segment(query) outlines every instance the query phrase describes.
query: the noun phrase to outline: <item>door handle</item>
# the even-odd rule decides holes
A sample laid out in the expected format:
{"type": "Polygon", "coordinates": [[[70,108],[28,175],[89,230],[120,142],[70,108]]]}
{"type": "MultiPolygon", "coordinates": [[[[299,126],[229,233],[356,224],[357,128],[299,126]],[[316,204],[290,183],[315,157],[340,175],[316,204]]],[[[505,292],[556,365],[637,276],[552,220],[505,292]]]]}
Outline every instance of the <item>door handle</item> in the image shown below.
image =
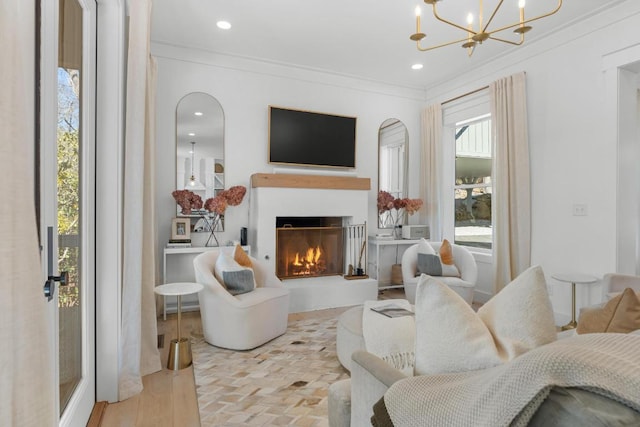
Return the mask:
{"type": "Polygon", "coordinates": [[[59,276],[48,276],[48,280],[44,283],[44,295],[48,301],[52,300],[55,293],[55,285],[57,281],[61,286],[65,286],[69,284],[69,273],[65,271],[61,272],[59,276]]]}
{"type": "Polygon", "coordinates": [[[65,286],[69,284],[69,274],[65,271],[61,272],[59,276],[53,275],[54,266],[53,245],[53,227],[47,227],[47,247],[48,269],[48,277],[44,285],[43,292],[48,301],[52,300],[55,293],[55,283],[58,282],[61,286],[65,286]]]}

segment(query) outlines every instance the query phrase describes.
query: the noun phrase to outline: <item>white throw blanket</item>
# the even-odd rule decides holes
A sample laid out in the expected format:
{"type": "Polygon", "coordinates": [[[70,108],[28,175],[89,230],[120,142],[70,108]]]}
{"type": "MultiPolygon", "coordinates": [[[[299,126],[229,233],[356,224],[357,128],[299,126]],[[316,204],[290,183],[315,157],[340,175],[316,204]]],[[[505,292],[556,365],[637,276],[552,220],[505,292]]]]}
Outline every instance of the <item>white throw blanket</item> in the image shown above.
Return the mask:
{"type": "Polygon", "coordinates": [[[414,316],[406,316],[391,318],[370,309],[388,306],[394,306],[413,311],[413,306],[405,299],[393,299],[380,301],[365,301],[363,312],[363,334],[366,350],[370,353],[374,354],[395,368],[401,371],[406,375],[413,375],[413,369],[415,358],[415,321],[414,316]]]}
{"type": "Polygon", "coordinates": [[[483,370],[450,374],[417,376],[396,382],[385,394],[384,401],[392,421],[395,427],[414,426],[526,426],[553,386],[583,388],[614,399],[640,411],[640,336],[608,333],[604,334],[585,334],[557,341],[530,351],[506,364],[483,370]]]}

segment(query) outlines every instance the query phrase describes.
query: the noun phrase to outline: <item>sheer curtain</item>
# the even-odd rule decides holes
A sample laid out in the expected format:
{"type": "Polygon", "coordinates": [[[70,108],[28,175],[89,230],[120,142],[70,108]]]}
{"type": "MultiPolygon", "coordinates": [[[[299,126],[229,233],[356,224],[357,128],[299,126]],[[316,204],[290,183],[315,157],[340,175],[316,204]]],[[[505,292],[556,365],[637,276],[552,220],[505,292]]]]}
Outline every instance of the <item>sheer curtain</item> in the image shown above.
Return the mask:
{"type": "Polygon", "coordinates": [[[124,228],[122,308],[122,342],[119,355],[120,376],[119,381],[119,400],[124,400],[142,391],[142,376],[161,370],[160,356],[157,347],[157,325],[154,290],[155,284],[155,216],[153,199],[155,186],[154,155],[155,78],[156,70],[155,62],[150,55],[150,22],[151,0],[137,0],[130,3],[129,40],[127,72],[125,149],[124,206],[123,222],[124,228]]]}
{"type": "Polygon", "coordinates": [[[421,121],[421,162],[422,166],[420,177],[420,195],[425,202],[420,213],[422,221],[429,224],[431,240],[438,241],[442,239],[442,174],[441,170],[442,158],[442,108],[439,103],[428,107],[422,112],[421,121]]]}
{"type": "Polygon", "coordinates": [[[48,321],[49,308],[43,294],[43,282],[38,243],[34,199],[34,111],[34,57],[35,11],[33,1],[0,0],[0,50],[4,59],[0,62],[0,79],[3,87],[0,99],[0,157],[3,169],[0,185],[0,264],[2,291],[0,299],[0,338],[2,345],[0,352],[0,368],[2,372],[0,383],[0,425],[48,426],[57,425],[58,418],[54,406],[55,391],[53,358],[49,344],[53,330],[48,321]]]}
{"type": "Polygon", "coordinates": [[[495,201],[493,205],[493,258],[496,293],[528,267],[531,261],[531,224],[530,175],[526,96],[526,76],[524,72],[492,82],[490,86],[490,96],[494,156],[494,183],[493,188],[495,201]]]}

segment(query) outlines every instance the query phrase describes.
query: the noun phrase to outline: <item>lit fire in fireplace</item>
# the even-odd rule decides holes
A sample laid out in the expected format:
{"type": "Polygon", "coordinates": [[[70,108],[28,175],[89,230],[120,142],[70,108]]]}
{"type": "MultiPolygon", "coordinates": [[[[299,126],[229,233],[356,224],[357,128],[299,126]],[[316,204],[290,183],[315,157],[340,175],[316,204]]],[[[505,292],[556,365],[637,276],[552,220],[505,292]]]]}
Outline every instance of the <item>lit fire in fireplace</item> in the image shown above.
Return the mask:
{"type": "Polygon", "coordinates": [[[301,276],[318,275],[326,270],[326,264],[323,258],[324,255],[319,246],[312,248],[308,248],[305,254],[297,253],[291,263],[291,270],[294,276],[301,276]]]}

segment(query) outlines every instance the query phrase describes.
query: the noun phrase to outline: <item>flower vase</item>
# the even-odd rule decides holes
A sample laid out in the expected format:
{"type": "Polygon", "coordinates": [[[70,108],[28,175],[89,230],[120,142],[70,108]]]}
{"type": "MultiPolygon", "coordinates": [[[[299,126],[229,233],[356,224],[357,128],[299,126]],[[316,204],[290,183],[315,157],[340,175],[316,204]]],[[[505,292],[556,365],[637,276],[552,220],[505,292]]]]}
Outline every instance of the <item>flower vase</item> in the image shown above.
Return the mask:
{"type": "Polygon", "coordinates": [[[217,228],[220,221],[220,215],[216,214],[212,216],[210,223],[210,234],[205,244],[205,247],[219,247],[220,245],[215,232],[217,228]]]}
{"type": "Polygon", "coordinates": [[[402,226],[404,222],[404,210],[400,209],[395,209],[395,219],[392,215],[390,216],[393,220],[393,237],[396,241],[402,238],[402,226]]]}
{"type": "Polygon", "coordinates": [[[220,247],[219,242],[216,236],[214,231],[212,230],[210,233],[209,237],[206,242],[205,245],[205,247],[220,247]],[[212,240],[213,237],[214,242],[210,241],[212,240]],[[215,241],[215,245],[214,243],[215,241]]]}
{"type": "Polygon", "coordinates": [[[393,236],[394,240],[398,240],[402,238],[402,234],[401,229],[402,231],[402,225],[396,224],[394,224],[393,231],[393,236]]]}

